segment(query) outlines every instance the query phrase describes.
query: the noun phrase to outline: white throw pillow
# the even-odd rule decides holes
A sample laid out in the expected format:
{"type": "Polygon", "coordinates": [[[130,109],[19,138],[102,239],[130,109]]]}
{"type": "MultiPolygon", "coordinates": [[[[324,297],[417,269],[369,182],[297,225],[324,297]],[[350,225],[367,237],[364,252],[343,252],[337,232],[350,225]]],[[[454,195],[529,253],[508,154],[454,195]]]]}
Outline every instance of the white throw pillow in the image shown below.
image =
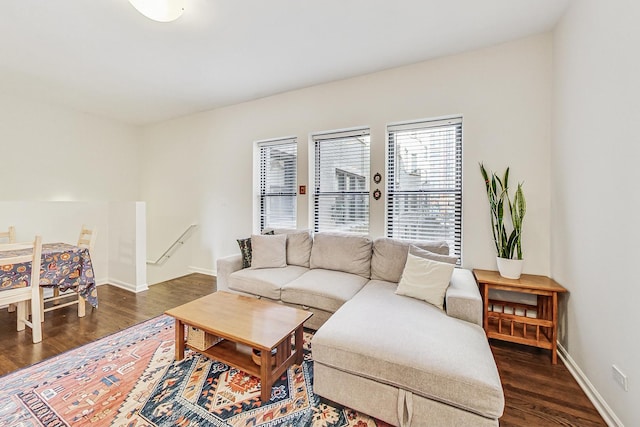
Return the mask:
{"type": "Polygon", "coordinates": [[[264,268],[275,268],[286,267],[286,242],[287,236],[283,234],[281,235],[252,235],[251,238],[252,253],[251,268],[253,269],[264,268]]]}
{"type": "Polygon", "coordinates": [[[401,295],[412,297],[418,299],[423,300],[441,309],[443,309],[445,295],[455,266],[453,264],[440,262],[408,254],[407,259],[403,273],[395,293],[401,295]]]}

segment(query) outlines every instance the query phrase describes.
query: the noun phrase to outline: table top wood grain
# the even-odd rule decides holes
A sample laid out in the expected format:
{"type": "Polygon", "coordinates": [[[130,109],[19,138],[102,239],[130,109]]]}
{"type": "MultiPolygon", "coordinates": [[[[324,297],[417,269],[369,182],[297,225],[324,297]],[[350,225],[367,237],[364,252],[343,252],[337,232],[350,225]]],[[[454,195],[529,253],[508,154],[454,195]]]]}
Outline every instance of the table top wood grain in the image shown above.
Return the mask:
{"type": "Polygon", "coordinates": [[[252,297],[219,291],[169,310],[164,313],[173,317],[186,324],[233,341],[244,344],[256,349],[267,350],[273,348],[286,337],[291,335],[302,323],[312,316],[311,312],[252,297]]]}
{"type": "Polygon", "coordinates": [[[474,269],[473,272],[478,283],[483,284],[489,284],[492,288],[527,293],[535,293],[535,291],[563,293],[568,290],[549,277],[537,275],[524,274],[518,279],[508,279],[503,277],[496,271],[474,269]]]}

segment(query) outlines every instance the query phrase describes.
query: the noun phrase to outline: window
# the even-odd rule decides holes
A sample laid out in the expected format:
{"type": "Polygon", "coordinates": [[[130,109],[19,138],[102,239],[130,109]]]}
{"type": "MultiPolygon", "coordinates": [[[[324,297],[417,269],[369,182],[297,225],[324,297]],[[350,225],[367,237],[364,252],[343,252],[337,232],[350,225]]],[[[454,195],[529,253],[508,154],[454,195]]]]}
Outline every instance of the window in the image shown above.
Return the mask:
{"type": "Polygon", "coordinates": [[[315,155],[314,216],[314,231],[340,231],[360,233],[369,233],[369,192],[370,134],[368,129],[354,131],[327,133],[313,136],[315,155]]]}
{"type": "Polygon", "coordinates": [[[260,231],[266,228],[296,228],[296,202],[297,168],[297,142],[295,138],[258,142],[260,169],[260,209],[259,213],[260,231]]]}
{"type": "Polygon", "coordinates": [[[421,240],[446,240],[450,246],[452,254],[461,256],[462,202],[462,118],[399,124],[388,126],[387,215],[387,237],[421,240]]]}

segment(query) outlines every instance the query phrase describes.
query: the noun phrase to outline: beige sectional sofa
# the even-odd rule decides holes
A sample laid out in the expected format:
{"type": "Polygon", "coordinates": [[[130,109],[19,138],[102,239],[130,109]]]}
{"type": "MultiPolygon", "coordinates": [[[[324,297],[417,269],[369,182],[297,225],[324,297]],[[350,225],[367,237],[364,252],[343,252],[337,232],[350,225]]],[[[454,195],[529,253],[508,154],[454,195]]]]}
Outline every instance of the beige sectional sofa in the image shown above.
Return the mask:
{"type": "MultiPolygon", "coordinates": [[[[269,299],[311,311],[315,315],[304,325],[317,330],[312,341],[314,364],[314,391],[319,395],[398,426],[496,426],[504,408],[503,390],[493,357],[482,327],[482,302],[472,272],[456,267],[446,290],[444,310],[423,301],[395,293],[406,263],[410,242],[386,238],[372,240],[367,237],[334,233],[316,233],[313,237],[306,231],[281,230],[286,234],[286,266],[274,268],[242,268],[241,255],[220,258],[217,263],[217,290],[227,290],[269,299]]],[[[411,242],[416,246],[437,254],[448,255],[448,248],[445,242],[411,242]]]]}

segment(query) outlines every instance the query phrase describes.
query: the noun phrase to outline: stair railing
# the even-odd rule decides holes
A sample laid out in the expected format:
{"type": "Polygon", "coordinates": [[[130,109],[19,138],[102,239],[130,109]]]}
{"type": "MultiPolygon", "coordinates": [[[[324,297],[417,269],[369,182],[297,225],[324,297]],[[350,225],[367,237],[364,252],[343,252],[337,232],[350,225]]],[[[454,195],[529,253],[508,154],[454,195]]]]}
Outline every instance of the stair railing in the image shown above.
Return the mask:
{"type": "Polygon", "coordinates": [[[197,224],[191,224],[171,245],[156,261],[151,261],[147,260],[147,265],[161,265],[175,253],[185,242],[193,233],[198,226],[197,224]]]}

